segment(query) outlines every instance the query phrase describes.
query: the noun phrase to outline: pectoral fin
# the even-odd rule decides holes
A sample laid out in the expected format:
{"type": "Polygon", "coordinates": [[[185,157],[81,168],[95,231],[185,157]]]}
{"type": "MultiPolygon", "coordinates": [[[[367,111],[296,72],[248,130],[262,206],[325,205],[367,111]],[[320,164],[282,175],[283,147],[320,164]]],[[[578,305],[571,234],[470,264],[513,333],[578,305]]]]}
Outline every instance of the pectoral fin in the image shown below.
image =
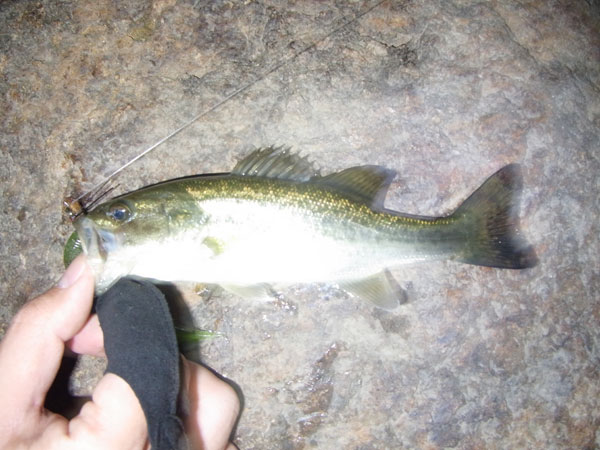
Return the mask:
{"type": "Polygon", "coordinates": [[[215,237],[207,236],[201,243],[213,253],[213,257],[218,256],[223,253],[224,249],[225,249],[225,245],[222,240],[215,237]]]}
{"type": "Polygon", "coordinates": [[[386,269],[385,271],[364,279],[340,283],[340,287],[345,290],[354,295],[369,301],[378,307],[387,310],[391,310],[397,307],[400,303],[404,303],[406,299],[406,293],[398,284],[389,272],[386,269]]]}
{"type": "Polygon", "coordinates": [[[248,300],[254,300],[267,301],[272,300],[272,296],[270,294],[270,289],[269,285],[265,284],[245,285],[244,286],[238,285],[232,285],[228,284],[226,285],[221,285],[222,288],[229,292],[233,294],[241,297],[248,300]]]}

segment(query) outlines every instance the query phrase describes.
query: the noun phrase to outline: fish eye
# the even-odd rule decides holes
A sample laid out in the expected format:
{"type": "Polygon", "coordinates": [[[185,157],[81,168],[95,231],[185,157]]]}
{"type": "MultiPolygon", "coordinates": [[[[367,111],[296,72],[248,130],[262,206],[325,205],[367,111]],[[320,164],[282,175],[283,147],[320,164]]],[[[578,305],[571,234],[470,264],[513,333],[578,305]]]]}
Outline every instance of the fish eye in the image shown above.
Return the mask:
{"type": "Polygon", "coordinates": [[[125,205],[121,203],[117,203],[112,206],[106,213],[109,217],[118,222],[122,222],[123,223],[128,221],[131,217],[131,212],[129,208],[125,205]]]}

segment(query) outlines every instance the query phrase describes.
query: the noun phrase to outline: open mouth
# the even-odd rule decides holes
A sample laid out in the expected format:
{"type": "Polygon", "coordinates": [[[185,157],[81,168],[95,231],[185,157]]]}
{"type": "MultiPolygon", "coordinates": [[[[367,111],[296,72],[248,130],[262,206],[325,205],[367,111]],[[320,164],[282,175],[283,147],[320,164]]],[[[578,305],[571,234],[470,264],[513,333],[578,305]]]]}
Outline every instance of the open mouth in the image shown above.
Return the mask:
{"type": "Polygon", "coordinates": [[[92,220],[83,216],[76,225],[77,230],[82,242],[82,245],[85,252],[90,258],[99,258],[103,262],[105,262],[109,254],[117,248],[117,241],[114,233],[98,228],[92,220]]]}

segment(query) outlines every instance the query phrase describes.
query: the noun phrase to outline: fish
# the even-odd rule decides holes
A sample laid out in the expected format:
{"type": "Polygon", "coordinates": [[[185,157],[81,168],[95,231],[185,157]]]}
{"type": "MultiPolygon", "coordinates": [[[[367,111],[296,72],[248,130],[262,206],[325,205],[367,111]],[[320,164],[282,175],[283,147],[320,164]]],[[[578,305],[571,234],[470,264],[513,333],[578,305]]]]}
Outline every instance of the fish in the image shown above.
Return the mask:
{"type": "Polygon", "coordinates": [[[432,217],[404,214],[384,207],[385,197],[396,172],[377,165],[362,165],[324,175],[304,156],[285,147],[258,148],[239,161],[230,173],[204,174],[164,181],[111,199],[83,212],[74,221],[75,230],[65,246],[65,261],[84,251],[95,274],[97,292],[102,293],[121,277],[131,275],[166,282],[189,282],[218,285],[228,291],[246,298],[269,297],[270,287],[306,283],[332,283],[351,294],[365,299],[386,310],[395,309],[402,295],[400,287],[389,271],[403,264],[439,260],[451,260],[474,265],[511,269],[525,269],[536,265],[537,257],[533,248],[521,234],[518,219],[518,198],[523,185],[519,164],[509,164],[492,175],[448,216],[432,217]]]}

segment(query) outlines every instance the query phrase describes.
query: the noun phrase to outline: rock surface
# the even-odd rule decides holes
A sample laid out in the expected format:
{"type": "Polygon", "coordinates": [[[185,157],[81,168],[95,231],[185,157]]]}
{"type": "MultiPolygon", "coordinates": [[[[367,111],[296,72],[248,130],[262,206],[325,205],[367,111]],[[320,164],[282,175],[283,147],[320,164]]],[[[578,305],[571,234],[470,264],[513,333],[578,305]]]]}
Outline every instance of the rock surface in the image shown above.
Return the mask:
{"type": "MultiPolygon", "coordinates": [[[[202,344],[202,361],[236,382],[243,393],[245,408],[234,440],[241,449],[355,448],[592,448],[600,446],[600,326],[600,228],[600,7],[597,1],[386,1],[324,40],[325,35],[375,2],[221,1],[3,1],[0,5],[0,162],[2,217],[0,224],[1,290],[0,333],[4,333],[12,315],[26,300],[48,288],[62,273],[62,247],[72,229],[61,213],[62,198],[82,192],[167,133],[311,43],[319,43],[205,117],[119,176],[121,191],[186,174],[228,171],[251,147],[285,143],[311,157],[326,173],[359,164],[379,164],[399,171],[385,206],[414,214],[437,215],[451,211],[489,175],[508,162],[521,162],[525,181],[521,207],[521,228],[537,251],[541,264],[525,271],[498,270],[444,262],[403,267],[393,272],[408,292],[408,302],[392,312],[380,311],[329,286],[291,286],[273,303],[254,304],[220,291],[194,296],[191,286],[179,286],[199,327],[222,331],[227,337],[202,344]]],[[[89,391],[103,364],[82,362],[72,385],[79,394],[89,391]]]]}

